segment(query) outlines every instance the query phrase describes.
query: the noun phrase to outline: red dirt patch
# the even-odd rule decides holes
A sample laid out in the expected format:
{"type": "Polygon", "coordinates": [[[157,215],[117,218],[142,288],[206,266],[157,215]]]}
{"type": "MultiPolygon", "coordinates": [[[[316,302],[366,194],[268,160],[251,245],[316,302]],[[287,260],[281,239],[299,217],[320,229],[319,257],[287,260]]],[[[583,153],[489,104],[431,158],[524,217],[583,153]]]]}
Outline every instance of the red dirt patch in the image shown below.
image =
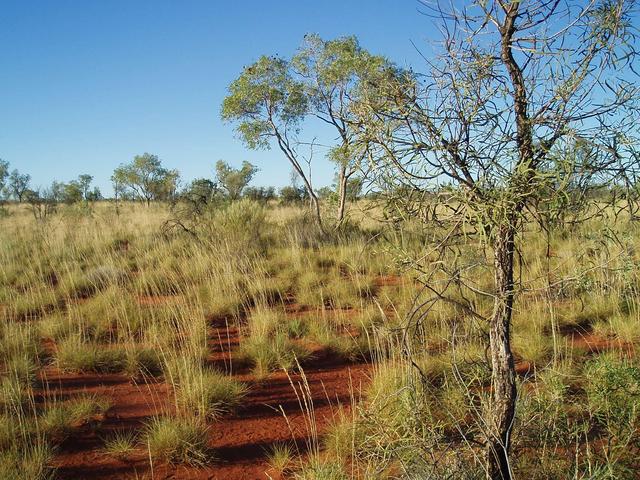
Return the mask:
{"type": "Polygon", "coordinates": [[[626,352],[630,352],[634,350],[634,344],[623,342],[617,339],[606,338],[593,333],[582,333],[577,332],[568,336],[573,347],[583,348],[590,353],[599,353],[612,350],[617,350],[626,352]]]}
{"type": "Polygon", "coordinates": [[[137,455],[123,462],[108,455],[102,451],[104,439],[117,431],[139,429],[153,416],[170,411],[169,398],[170,387],[163,383],[133,384],[128,377],[118,374],[64,374],[51,367],[44,370],[40,376],[45,387],[40,394],[44,398],[66,399],[86,394],[109,399],[112,405],[105,414],[104,419],[99,425],[84,425],[74,431],[72,436],[61,444],[53,465],[57,470],[57,479],[128,478],[128,474],[144,471],[149,467],[146,455],[137,455]]]}
{"type": "Polygon", "coordinates": [[[171,410],[171,388],[164,383],[135,385],[123,375],[62,375],[54,369],[48,369],[43,373],[49,385],[42,395],[71,396],[82,393],[96,394],[111,399],[113,406],[107,411],[105,421],[98,426],[83,426],[62,445],[54,461],[59,479],[122,479],[127,478],[240,480],[267,479],[267,455],[273,445],[284,442],[293,443],[300,454],[305,454],[311,437],[308,426],[309,418],[301,407],[300,394],[308,388],[317,430],[321,435],[331,423],[337,408],[349,409],[353,398],[359,398],[362,386],[368,382],[369,364],[349,364],[324,352],[316,352],[313,361],[305,369],[304,374],[278,372],[261,381],[234,365],[233,354],[239,345],[240,335],[238,328],[219,319],[211,329],[209,338],[210,354],[209,361],[221,370],[229,372],[249,385],[249,392],[235,412],[211,424],[209,441],[213,457],[211,465],[205,468],[194,468],[181,465],[154,465],[152,470],[144,447],[140,447],[125,459],[119,459],[103,451],[104,438],[116,430],[140,429],[149,418],[171,410]]]}

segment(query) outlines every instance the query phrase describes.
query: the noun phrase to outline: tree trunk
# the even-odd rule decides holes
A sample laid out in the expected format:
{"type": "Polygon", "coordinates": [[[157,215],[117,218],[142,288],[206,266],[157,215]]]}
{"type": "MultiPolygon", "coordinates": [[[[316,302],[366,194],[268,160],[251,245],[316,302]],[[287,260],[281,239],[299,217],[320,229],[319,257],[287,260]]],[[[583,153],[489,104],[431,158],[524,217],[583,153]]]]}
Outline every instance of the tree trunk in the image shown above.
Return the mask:
{"type": "Polygon", "coordinates": [[[515,368],[510,343],[510,329],[514,297],[514,258],[515,226],[511,221],[500,226],[493,246],[495,255],[494,262],[496,293],[493,313],[490,320],[490,350],[492,369],[490,417],[487,422],[489,427],[486,446],[487,480],[508,480],[512,479],[509,461],[510,438],[515,412],[516,397],[515,368]]]}
{"type": "Polygon", "coordinates": [[[345,208],[346,204],[347,190],[348,177],[346,174],[346,167],[341,167],[339,174],[338,185],[338,191],[339,199],[337,215],[336,224],[336,229],[340,227],[344,219],[345,208]]]}
{"type": "Polygon", "coordinates": [[[324,228],[322,221],[320,206],[319,201],[317,197],[313,191],[308,189],[308,192],[310,196],[312,208],[314,214],[315,220],[320,230],[323,234],[325,233],[324,228]]]}

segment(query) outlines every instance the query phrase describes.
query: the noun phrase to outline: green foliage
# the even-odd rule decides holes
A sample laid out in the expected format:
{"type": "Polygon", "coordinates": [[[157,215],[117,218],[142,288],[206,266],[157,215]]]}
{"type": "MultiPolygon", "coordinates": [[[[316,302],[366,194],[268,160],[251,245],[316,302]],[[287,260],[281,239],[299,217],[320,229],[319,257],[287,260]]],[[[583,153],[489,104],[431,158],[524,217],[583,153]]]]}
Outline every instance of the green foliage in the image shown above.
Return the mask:
{"type": "Polygon", "coordinates": [[[40,425],[45,435],[54,442],[59,443],[66,439],[72,433],[73,429],[78,428],[90,422],[99,422],[110,405],[106,399],[102,399],[91,396],[83,396],[66,401],[59,401],[52,404],[46,408],[40,419],[40,425]]]}
{"type": "Polygon", "coordinates": [[[317,458],[312,458],[303,468],[300,472],[296,472],[294,476],[295,480],[348,480],[349,478],[345,471],[343,466],[339,462],[317,458]]]}
{"type": "Polygon", "coordinates": [[[308,192],[304,188],[293,186],[285,186],[280,189],[279,194],[280,199],[283,204],[288,205],[300,203],[308,199],[308,192]]]}
{"type": "Polygon", "coordinates": [[[4,194],[6,180],[9,175],[9,162],[8,162],[4,160],[0,159],[0,195],[4,194]]]}
{"type": "Polygon", "coordinates": [[[126,354],[122,349],[106,348],[98,344],[85,342],[78,336],[71,336],[60,343],[56,356],[56,362],[60,369],[64,371],[79,372],[88,372],[111,373],[123,371],[126,365],[126,354]]]}
{"type": "Polygon", "coordinates": [[[177,365],[170,365],[170,378],[176,387],[176,399],[179,410],[186,416],[195,415],[207,419],[215,418],[222,413],[232,410],[239,403],[246,392],[245,386],[229,376],[217,371],[203,368],[196,364],[178,360],[177,365]]]}
{"type": "Polygon", "coordinates": [[[640,368],[629,360],[616,358],[612,355],[602,355],[590,362],[585,369],[586,391],[590,409],[596,419],[605,426],[614,439],[620,440],[626,435],[634,435],[640,423],[640,368]]]}
{"type": "Polygon", "coordinates": [[[53,453],[50,447],[45,443],[40,442],[23,448],[11,448],[0,452],[0,478],[16,480],[52,480],[54,478],[54,469],[50,467],[50,463],[53,457],[53,453]]]}
{"type": "Polygon", "coordinates": [[[290,444],[284,443],[278,443],[272,446],[268,454],[268,463],[271,468],[281,475],[287,471],[293,461],[294,451],[290,444]]]}
{"type": "Polygon", "coordinates": [[[177,170],[168,170],[163,167],[159,158],[155,155],[144,153],[145,154],[135,156],[131,163],[121,165],[114,170],[112,177],[114,188],[118,190],[120,194],[124,193],[128,190],[132,192],[134,196],[145,201],[148,205],[151,200],[168,200],[174,196],[179,176],[177,170]]]}
{"type": "Polygon", "coordinates": [[[245,68],[241,74],[229,87],[229,95],[224,99],[221,114],[224,121],[237,122],[236,130],[245,144],[252,149],[264,149],[269,148],[270,139],[282,134],[275,131],[279,128],[287,130],[294,129],[307,112],[308,104],[302,84],[294,79],[290,71],[288,62],[282,58],[262,56],[253,64],[245,68]]]}
{"type": "Polygon", "coordinates": [[[9,175],[5,189],[10,195],[14,197],[17,201],[21,202],[25,199],[24,197],[26,192],[28,191],[31,178],[30,174],[22,174],[15,168],[9,175]]]}
{"type": "Polygon", "coordinates": [[[216,177],[230,199],[235,200],[239,199],[244,189],[252,179],[258,170],[257,167],[246,161],[243,162],[241,168],[235,169],[221,159],[215,164],[216,177]]]}

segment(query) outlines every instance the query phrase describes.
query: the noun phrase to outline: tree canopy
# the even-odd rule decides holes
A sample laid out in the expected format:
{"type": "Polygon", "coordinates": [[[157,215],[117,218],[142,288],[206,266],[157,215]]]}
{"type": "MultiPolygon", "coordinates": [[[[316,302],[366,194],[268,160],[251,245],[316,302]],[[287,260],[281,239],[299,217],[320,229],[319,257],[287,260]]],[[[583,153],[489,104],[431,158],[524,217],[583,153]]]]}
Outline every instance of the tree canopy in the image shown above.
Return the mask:
{"type": "Polygon", "coordinates": [[[149,205],[152,200],[165,200],[171,198],[175,193],[179,177],[177,170],[168,170],[162,166],[161,160],[156,155],[145,153],[144,154],[135,156],[132,162],[127,164],[123,164],[114,170],[112,177],[112,181],[116,190],[121,194],[127,191],[131,191],[135,197],[145,201],[149,205]]]}
{"type": "Polygon", "coordinates": [[[216,177],[220,185],[231,200],[235,200],[239,199],[244,189],[250,182],[259,169],[254,165],[244,160],[240,169],[235,169],[226,162],[222,160],[218,160],[215,166],[216,177]]]}

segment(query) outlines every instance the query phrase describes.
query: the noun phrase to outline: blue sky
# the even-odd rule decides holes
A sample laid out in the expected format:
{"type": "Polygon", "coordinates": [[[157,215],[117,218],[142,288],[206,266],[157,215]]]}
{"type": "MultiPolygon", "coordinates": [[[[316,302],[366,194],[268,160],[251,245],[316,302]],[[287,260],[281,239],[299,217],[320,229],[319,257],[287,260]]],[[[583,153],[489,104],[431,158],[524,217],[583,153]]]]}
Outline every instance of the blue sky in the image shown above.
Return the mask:
{"type": "MultiPolygon", "coordinates": [[[[0,18],[0,156],[21,171],[31,174],[33,187],[49,185],[52,180],[68,181],[81,173],[90,173],[104,193],[111,194],[109,178],[114,168],[143,152],[157,153],[167,167],[179,169],[185,180],[212,176],[213,165],[219,158],[238,165],[245,159],[261,168],[253,184],[282,186],[290,182],[290,168],[278,151],[256,152],[246,150],[234,135],[232,127],[222,123],[218,113],[228,85],[246,65],[264,54],[292,55],[305,33],[315,32],[326,38],[356,34],[362,45],[374,53],[386,55],[400,65],[421,65],[420,57],[411,42],[426,48],[433,24],[420,13],[418,0],[267,1],[69,0],[32,1],[1,0],[0,18]]],[[[316,185],[330,184],[333,176],[330,164],[317,158],[314,176],[316,185]]]]}

